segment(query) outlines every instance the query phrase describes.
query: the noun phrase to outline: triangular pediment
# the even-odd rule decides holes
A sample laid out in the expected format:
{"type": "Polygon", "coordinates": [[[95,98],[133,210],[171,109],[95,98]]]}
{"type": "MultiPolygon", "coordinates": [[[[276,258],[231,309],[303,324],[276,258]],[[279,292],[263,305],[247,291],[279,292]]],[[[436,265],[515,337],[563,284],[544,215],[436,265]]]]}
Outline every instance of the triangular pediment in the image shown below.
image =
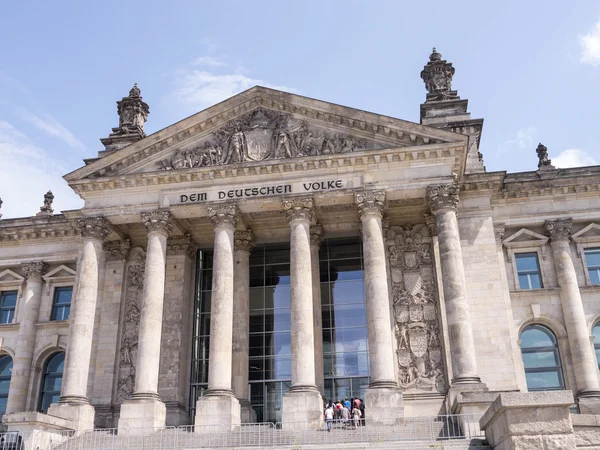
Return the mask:
{"type": "Polygon", "coordinates": [[[7,269],[1,272],[0,273],[0,285],[5,284],[19,283],[24,281],[24,277],[20,275],[9,269],[7,269]]]}
{"type": "Polygon", "coordinates": [[[580,243],[595,242],[600,240],[600,225],[595,223],[591,223],[576,233],[571,236],[574,242],[580,243]]]}
{"type": "Polygon", "coordinates": [[[90,178],[112,177],[130,174],[208,167],[222,168],[229,165],[244,165],[317,156],[367,152],[383,149],[426,146],[455,143],[467,146],[467,136],[402,120],[392,118],[257,86],[168,127],[143,139],[94,161],[64,177],[69,182],[90,178]]]}
{"type": "Polygon", "coordinates": [[[75,277],[76,273],[74,270],[64,265],[61,265],[50,271],[43,276],[43,279],[47,281],[54,279],[71,278],[75,277]]]}
{"type": "Polygon", "coordinates": [[[529,246],[542,245],[548,242],[549,238],[526,228],[523,228],[518,231],[510,236],[503,241],[503,244],[507,247],[529,246]]]}

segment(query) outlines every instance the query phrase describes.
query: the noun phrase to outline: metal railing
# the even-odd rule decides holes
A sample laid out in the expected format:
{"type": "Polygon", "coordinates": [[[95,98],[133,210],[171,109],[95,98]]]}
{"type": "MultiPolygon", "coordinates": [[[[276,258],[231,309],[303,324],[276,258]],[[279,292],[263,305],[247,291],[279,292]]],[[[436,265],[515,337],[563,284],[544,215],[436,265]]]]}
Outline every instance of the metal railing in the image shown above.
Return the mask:
{"type": "Polygon", "coordinates": [[[469,414],[465,415],[443,415],[432,417],[409,417],[390,419],[348,421],[336,420],[329,422],[265,423],[243,424],[232,429],[221,425],[168,427],[163,428],[99,429],[81,432],[65,431],[37,430],[27,433],[0,433],[0,450],[161,450],[233,448],[250,447],[263,448],[362,443],[381,443],[399,441],[434,441],[484,439],[478,424],[480,415],[469,414]]]}

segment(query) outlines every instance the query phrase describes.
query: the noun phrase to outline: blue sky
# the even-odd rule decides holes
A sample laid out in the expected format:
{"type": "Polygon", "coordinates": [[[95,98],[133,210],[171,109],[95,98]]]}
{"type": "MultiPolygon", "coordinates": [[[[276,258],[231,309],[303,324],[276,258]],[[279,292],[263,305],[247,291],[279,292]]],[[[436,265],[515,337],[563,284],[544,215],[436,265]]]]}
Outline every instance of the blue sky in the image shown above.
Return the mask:
{"type": "Polygon", "coordinates": [[[478,1],[222,1],[106,1],[41,1],[27,2],[3,2],[0,23],[0,195],[4,202],[1,211],[4,218],[32,215],[38,211],[48,188],[54,190],[56,211],[81,207],[82,203],[61,178],[103,148],[99,140],[118,124],[115,101],[126,95],[136,81],[151,109],[145,131],[149,134],[258,83],[312,97],[417,122],[426,91],[419,75],[434,45],[457,68],[453,83],[462,98],[468,98],[472,117],[485,119],[481,147],[488,170],[526,171],[536,169],[535,146],[543,141],[557,167],[600,164],[600,147],[597,142],[600,111],[600,4],[597,0],[564,2],[559,0],[486,2],[478,1]]]}

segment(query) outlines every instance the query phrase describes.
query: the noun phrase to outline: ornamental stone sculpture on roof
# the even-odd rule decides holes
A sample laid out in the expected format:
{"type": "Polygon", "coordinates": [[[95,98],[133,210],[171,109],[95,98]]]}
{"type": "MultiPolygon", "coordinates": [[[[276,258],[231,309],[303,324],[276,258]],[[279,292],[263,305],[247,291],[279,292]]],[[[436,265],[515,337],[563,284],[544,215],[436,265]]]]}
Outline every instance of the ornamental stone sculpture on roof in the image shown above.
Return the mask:
{"type": "Polygon", "coordinates": [[[192,149],[178,150],[169,158],[157,162],[157,168],[164,170],[170,170],[231,164],[236,163],[321,155],[359,151],[367,148],[366,140],[339,133],[333,133],[311,126],[305,121],[295,119],[290,115],[274,112],[264,109],[258,109],[227,124],[222,128],[214,132],[211,137],[192,149]]]}

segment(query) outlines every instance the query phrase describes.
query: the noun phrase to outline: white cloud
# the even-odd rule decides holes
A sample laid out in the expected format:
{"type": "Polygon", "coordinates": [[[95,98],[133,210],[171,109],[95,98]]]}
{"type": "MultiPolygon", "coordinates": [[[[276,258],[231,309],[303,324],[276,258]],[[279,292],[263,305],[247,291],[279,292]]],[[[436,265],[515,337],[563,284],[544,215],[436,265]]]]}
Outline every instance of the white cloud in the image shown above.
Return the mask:
{"type": "Polygon", "coordinates": [[[560,153],[557,157],[552,158],[552,165],[558,168],[566,168],[586,166],[596,165],[597,163],[595,159],[586,152],[580,149],[566,149],[560,153]]]}
{"type": "Polygon", "coordinates": [[[190,64],[193,66],[203,66],[201,65],[212,67],[222,67],[227,66],[227,63],[217,59],[210,56],[202,56],[197,58],[190,64]]]}
{"type": "Polygon", "coordinates": [[[49,116],[47,116],[43,119],[20,107],[17,111],[20,117],[46,133],[61,140],[74,149],[83,150],[85,147],[83,143],[77,139],[74,135],[55,119],[49,116]]]}
{"type": "Polygon", "coordinates": [[[297,92],[291,87],[273,85],[262,80],[250,78],[242,74],[218,74],[205,71],[193,70],[181,70],[177,72],[174,82],[175,88],[174,96],[181,102],[189,105],[197,109],[202,109],[220,102],[254,86],[259,85],[289,92],[297,92]]]}
{"type": "Polygon", "coordinates": [[[39,208],[43,203],[43,195],[51,189],[55,196],[54,206],[55,214],[61,210],[81,208],[82,202],[61,177],[69,170],[59,162],[49,157],[44,150],[38,147],[25,135],[6,122],[0,121],[0,177],[0,197],[4,202],[0,211],[4,219],[8,218],[32,216],[39,212],[39,208]]]}
{"type": "Polygon", "coordinates": [[[591,31],[579,38],[579,42],[581,50],[580,62],[596,66],[600,66],[600,19],[594,26],[591,31]]]}
{"type": "Polygon", "coordinates": [[[537,135],[537,128],[530,126],[529,127],[520,129],[518,130],[514,139],[507,140],[503,143],[498,146],[497,155],[499,155],[512,152],[517,149],[528,149],[535,150],[534,142],[537,135]]]}

